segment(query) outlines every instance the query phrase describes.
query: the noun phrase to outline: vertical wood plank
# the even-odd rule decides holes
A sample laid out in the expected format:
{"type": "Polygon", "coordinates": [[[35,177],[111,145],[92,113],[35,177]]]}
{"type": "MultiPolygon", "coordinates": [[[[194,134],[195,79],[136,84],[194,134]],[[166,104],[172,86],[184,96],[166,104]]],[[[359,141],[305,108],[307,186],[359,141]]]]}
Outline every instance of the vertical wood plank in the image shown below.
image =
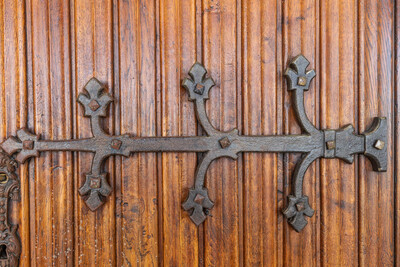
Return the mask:
{"type": "MultiPolygon", "coordinates": [[[[284,93],[282,92],[285,88],[286,80],[283,74],[285,70],[285,65],[283,53],[284,53],[284,37],[283,30],[285,21],[282,19],[284,14],[284,2],[280,1],[276,1],[276,58],[275,62],[276,66],[276,78],[275,82],[276,90],[275,94],[276,108],[275,114],[276,116],[276,134],[283,135],[285,130],[284,119],[284,93]]],[[[283,266],[285,261],[284,254],[284,238],[285,230],[284,232],[286,222],[282,213],[282,210],[284,210],[286,201],[283,199],[287,196],[284,195],[285,187],[285,172],[283,168],[285,158],[284,154],[279,154],[277,160],[277,178],[277,200],[277,219],[276,240],[274,245],[277,246],[276,251],[276,266],[283,266]]]]}
{"type": "MultiPolygon", "coordinates": [[[[113,71],[112,46],[113,42],[112,21],[112,0],[105,0],[99,1],[97,0],[93,2],[93,8],[94,22],[93,26],[94,56],[94,75],[100,78],[100,81],[106,84],[109,88],[109,92],[114,95],[114,88],[112,88],[113,80],[113,71]]],[[[115,260],[115,189],[107,199],[106,205],[95,212],[96,218],[95,254],[95,263],[102,265],[115,266],[115,260]]],[[[114,110],[115,106],[113,104],[109,114],[108,121],[104,124],[106,131],[115,134],[114,129],[115,129],[114,110]]],[[[105,165],[110,174],[109,180],[110,184],[114,190],[114,181],[115,177],[114,164],[114,160],[112,157],[105,165]]]]}
{"type": "MultiPolygon", "coordinates": [[[[115,38],[119,38],[119,76],[121,111],[121,133],[132,133],[136,136],[156,136],[156,130],[156,63],[155,58],[156,50],[155,21],[156,11],[155,1],[139,2],[119,2],[118,9],[119,22],[118,34],[115,38]]],[[[132,266],[130,265],[153,266],[158,266],[158,243],[157,172],[157,165],[155,153],[141,153],[128,158],[124,158],[122,162],[121,176],[122,180],[121,187],[121,200],[116,204],[121,206],[121,220],[116,226],[121,228],[121,245],[117,252],[120,259],[117,265],[132,266]]]]}
{"type": "MultiPolygon", "coordinates": [[[[283,51],[285,68],[294,57],[301,53],[310,61],[309,69],[314,69],[318,70],[318,59],[319,17],[319,1],[311,0],[306,1],[285,1],[283,14],[284,24],[283,51]]],[[[320,261],[319,238],[319,178],[319,169],[315,167],[318,163],[318,160],[308,168],[304,178],[303,191],[309,198],[310,205],[315,211],[313,218],[307,218],[308,224],[300,233],[296,233],[285,221],[284,234],[284,265],[293,266],[318,266],[320,261]]],[[[319,111],[317,103],[319,103],[318,78],[312,81],[310,88],[305,94],[305,110],[311,122],[318,128],[318,115],[319,111]]],[[[285,127],[284,134],[299,134],[300,130],[293,112],[291,105],[291,95],[286,86],[283,90],[284,100],[284,108],[283,113],[285,120],[285,127]]],[[[292,154],[285,155],[284,164],[284,170],[291,170],[285,172],[284,196],[290,195],[291,180],[292,174],[299,157],[292,154]]]]}
{"type": "MultiPolygon", "coordinates": [[[[277,95],[282,93],[282,88],[277,86],[278,80],[277,72],[282,73],[282,69],[278,69],[281,60],[278,56],[281,34],[278,28],[278,13],[281,7],[278,0],[274,2],[252,1],[244,1],[243,6],[243,73],[243,134],[250,135],[275,135],[281,128],[277,123],[277,109],[281,106],[277,102],[277,95]]],[[[278,234],[278,217],[281,216],[278,207],[278,181],[282,174],[278,169],[278,154],[262,154],[244,154],[244,239],[244,259],[246,264],[272,266],[278,265],[278,247],[280,246],[278,234]]]]}
{"type": "MultiPolygon", "coordinates": [[[[48,90],[51,90],[51,114],[53,123],[52,132],[53,139],[70,139],[72,136],[72,116],[71,101],[72,101],[70,65],[70,54],[69,2],[67,1],[48,1],[49,19],[49,30],[48,35],[50,47],[50,81],[48,90]]],[[[51,171],[53,182],[53,190],[52,192],[54,201],[53,206],[52,223],[53,241],[53,264],[58,264],[64,266],[73,266],[73,240],[74,236],[73,213],[73,195],[74,197],[72,153],[52,153],[52,162],[51,171]]]]}
{"type": "MultiPolygon", "coordinates": [[[[74,6],[74,12],[75,60],[75,77],[76,75],[75,95],[81,92],[84,86],[89,79],[94,76],[107,87],[111,95],[113,95],[112,82],[112,9],[112,2],[108,0],[96,1],[75,1],[74,6]]],[[[78,239],[75,257],[75,265],[115,265],[115,193],[113,192],[107,199],[107,203],[94,212],[90,211],[80,196],[76,193],[75,201],[77,210],[75,222],[78,227],[77,235],[78,239]]],[[[83,112],[81,106],[75,105],[76,111],[76,129],[78,138],[87,137],[91,136],[89,124],[89,120],[83,116],[83,112]]],[[[90,164],[92,156],[85,153],[79,153],[79,165],[76,172],[79,182],[74,183],[77,190],[83,183],[85,178],[84,174],[89,172],[90,168],[90,164]]],[[[113,161],[112,158],[106,166],[106,170],[110,172],[109,183],[114,189],[113,161]]],[[[113,134],[113,107],[111,109],[108,122],[103,123],[106,130],[113,134]]]]}
{"type": "MultiPolygon", "coordinates": [[[[357,107],[357,1],[346,2],[330,1],[322,1],[321,6],[321,30],[321,58],[321,66],[317,75],[321,75],[320,89],[321,93],[321,128],[337,129],[347,124],[356,125],[357,107]]],[[[350,165],[335,159],[321,160],[321,228],[322,264],[326,266],[336,265],[347,266],[353,266],[357,264],[357,200],[357,164],[350,165]]]]}
{"type": "MultiPolygon", "coordinates": [[[[281,121],[277,110],[283,108],[277,96],[283,90],[282,81],[284,77],[280,75],[282,72],[281,54],[280,48],[282,40],[281,32],[282,28],[280,17],[281,1],[262,1],[260,11],[261,21],[261,33],[260,37],[261,53],[261,103],[261,127],[263,135],[270,135],[281,134],[282,127],[278,120],[281,121]]],[[[282,200],[281,189],[278,182],[283,178],[283,174],[282,169],[278,169],[278,154],[263,154],[262,163],[262,185],[263,191],[262,206],[263,210],[261,223],[263,232],[263,249],[261,253],[263,254],[263,266],[278,266],[280,261],[279,249],[282,245],[278,235],[282,217],[281,211],[282,207],[278,206],[278,202],[282,200]]]]}
{"type": "MultiPolygon", "coordinates": [[[[261,71],[260,67],[261,57],[261,25],[260,2],[256,1],[243,2],[243,28],[245,29],[243,33],[243,56],[246,60],[243,66],[243,135],[259,135],[262,133],[261,124],[262,103],[261,102],[262,97],[261,92],[261,71]]],[[[263,242],[262,215],[259,211],[263,209],[263,191],[262,180],[257,179],[257,177],[262,177],[263,170],[262,166],[262,155],[257,153],[245,153],[243,157],[244,161],[243,169],[244,171],[243,184],[244,214],[244,259],[247,265],[261,265],[263,258],[263,242]]]]}
{"type": "MultiPolygon", "coordinates": [[[[6,0],[0,2],[0,83],[2,95],[0,99],[0,107],[1,119],[0,130],[1,140],[4,140],[8,135],[15,134],[17,129],[26,125],[27,121],[27,89],[26,84],[27,80],[26,65],[27,61],[26,56],[26,34],[25,5],[24,1],[14,1],[6,0]]],[[[28,170],[27,166],[20,166],[18,172],[21,189],[21,202],[11,201],[10,219],[12,223],[19,226],[18,231],[22,244],[22,251],[20,261],[21,266],[30,266],[30,221],[23,218],[29,217],[30,208],[29,201],[29,185],[28,170]]]]}
{"type": "Polygon", "coordinates": [[[400,6],[398,1],[395,1],[394,15],[395,25],[395,31],[394,54],[395,58],[394,71],[394,91],[395,95],[394,104],[394,131],[395,135],[394,144],[394,155],[395,165],[394,169],[395,191],[395,203],[394,220],[395,227],[394,231],[395,241],[395,253],[394,257],[395,261],[394,264],[399,267],[400,263],[400,240],[399,236],[400,230],[400,184],[399,180],[400,178],[400,123],[400,111],[399,107],[400,99],[400,36],[400,6]]]}
{"type": "MultiPolygon", "coordinates": [[[[199,52],[197,45],[199,37],[196,30],[197,28],[196,5],[195,1],[179,1],[179,7],[177,11],[179,16],[179,29],[177,38],[180,42],[180,51],[177,51],[177,64],[180,68],[180,77],[175,88],[178,92],[180,105],[177,105],[179,115],[178,119],[179,135],[186,136],[192,136],[198,134],[198,130],[193,103],[188,98],[188,93],[181,85],[181,81],[186,78],[191,67],[199,58],[199,52]]],[[[189,190],[194,184],[194,176],[197,164],[197,153],[184,153],[179,155],[180,175],[178,186],[180,183],[180,199],[177,195],[178,206],[173,205],[171,208],[179,209],[180,219],[179,228],[180,226],[180,243],[181,251],[180,260],[178,265],[183,265],[196,266],[201,265],[199,254],[199,228],[191,221],[187,212],[183,210],[181,204],[186,200],[189,190]]],[[[161,107],[160,111],[163,112],[163,108],[167,102],[162,102],[171,87],[165,88],[161,85],[161,107]]],[[[161,50],[161,61],[164,57],[166,68],[171,63],[165,60],[173,55],[162,56],[165,51],[161,50]]],[[[167,190],[163,192],[163,200],[167,192],[168,185],[163,183],[163,188],[167,190]]],[[[167,128],[162,126],[164,122],[161,118],[161,131],[162,135],[167,128]]],[[[163,228],[164,232],[168,231],[168,228],[163,228]]],[[[158,116],[163,119],[163,113],[158,116]]],[[[161,45],[164,40],[160,40],[161,45]]],[[[166,242],[163,249],[165,251],[166,242]]],[[[165,261],[164,265],[167,265],[167,261],[165,261]]],[[[161,198],[158,199],[161,203],[161,198]]],[[[167,207],[163,206],[164,210],[167,207]]]]}
{"type": "MultiPolygon", "coordinates": [[[[69,27],[69,3],[64,1],[27,1],[31,8],[29,13],[31,24],[30,40],[31,70],[31,88],[33,92],[35,119],[34,131],[42,133],[42,138],[66,139],[71,138],[72,131],[70,78],[69,27]]],[[[46,265],[55,262],[62,265],[72,265],[73,238],[74,231],[73,226],[73,175],[71,162],[72,158],[71,153],[58,153],[52,154],[46,153],[43,158],[36,160],[35,172],[35,183],[30,186],[34,188],[35,202],[30,203],[36,208],[34,225],[36,257],[31,258],[33,264],[46,265]]]]}
{"type": "MultiPolygon", "coordinates": [[[[205,0],[202,8],[203,18],[202,30],[203,36],[203,56],[205,65],[216,84],[209,94],[210,98],[207,103],[207,110],[212,124],[219,130],[228,131],[238,127],[237,123],[236,68],[236,38],[237,34],[236,23],[236,0],[209,1],[205,0]]],[[[230,159],[217,159],[210,167],[206,176],[210,197],[216,203],[211,211],[212,216],[208,217],[204,224],[204,252],[205,266],[239,266],[239,245],[231,246],[225,244],[238,244],[239,239],[238,234],[239,229],[238,190],[238,179],[237,162],[230,159]]]]}
{"type": "MultiPolygon", "coordinates": [[[[32,54],[32,21],[31,2],[26,1],[26,56],[27,90],[28,94],[27,95],[29,105],[28,106],[28,119],[27,126],[34,130],[34,105],[33,88],[32,79],[33,81],[32,72],[33,65],[32,62],[33,59],[32,54]]],[[[35,169],[35,161],[31,160],[27,166],[27,170],[29,193],[28,192],[29,199],[28,203],[29,209],[29,218],[35,218],[36,211],[32,205],[31,197],[35,195],[35,177],[34,173],[35,169]]],[[[29,267],[37,255],[35,241],[36,241],[34,237],[36,232],[35,229],[35,220],[29,220],[29,231],[30,235],[29,237],[31,252],[30,250],[29,267]]]]}
{"type": "MultiPolygon", "coordinates": [[[[160,26],[159,30],[160,42],[160,57],[161,93],[160,97],[161,105],[160,115],[162,136],[195,135],[197,131],[193,108],[193,103],[188,102],[188,96],[180,84],[182,79],[187,76],[189,70],[196,58],[196,17],[195,2],[177,1],[171,1],[161,0],[160,5],[160,26]]],[[[162,208],[163,240],[163,265],[168,266],[198,266],[198,231],[186,212],[182,210],[181,204],[186,198],[189,189],[193,184],[193,175],[195,167],[195,154],[189,155],[183,155],[179,153],[163,153],[161,161],[162,183],[162,208]]]]}
{"type": "MultiPolygon", "coordinates": [[[[243,73],[243,68],[242,64],[243,56],[242,32],[243,26],[243,14],[242,16],[243,0],[236,0],[236,27],[237,31],[236,38],[236,79],[237,117],[237,122],[239,134],[243,132],[243,93],[242,89],[243,73]]],[[[237,165],[238,177],[237,186],[238,194],[237,192],[238,204],[238,232],[239,266],[245,266],[244,257],[244,220],[243,216],[245,207],[244,208],[243,193],[244,193],[243,188],[243,156],[237,158],[237,165]]]]}
{"type": "Polygon", "coordinates": [[[362,131],[369,126],[374,116],[386,116],[388,124],[388,171],[384,173],[377,173],[372,171],[370,163],[365,159],[361,159],[359,163],[360,172],[359,191],[359,240],[359,256],[361,265],[389,266],[394,264],[394,223],[391,218],[393,214],[394,195],[393,154],[394,156],[393,136],[393,99],[392,93],[393,83],[393,26],[393,1],[370,1],[366,0],[359,2],[360,61],[359,100],[360,107],[359,112],[359,124],[362,131]]]}
{"type": "MultiPolygon", "coordinates": [[[[42,138],[48,139],[53,138],[53,134],[52,130],[54,126],[52,118],[52,107],[51,103],[52,91],[50,87],[51,80],[50,76],[51,64],[50,49],[51,45],[49,36],[50,22],[50,13],[47,1],[41,1],[33,0],[28,3],[31,5],[31,40],[31,56],[32,68],[31,70],[34,112],[33,116],[34,126],[34,131],[41,133],[42,138]]],[[[53,155],[49,153],[44,153],[41,157],[34,160],[35,164],[34,171],[34,184],[30,185],[34,188],[33,195],[34,201],[31,201],[31,209],[35,209],[35,216],[33,217],[34,233],[34,240],[35,258],[31,259],[33,265],[48,266],[52,264],[53,248],[54,250],[52,229],[53,223],[53,207],[54,199],[52,191],[53,191],[54,180],[51,173],[53,155]]]]}

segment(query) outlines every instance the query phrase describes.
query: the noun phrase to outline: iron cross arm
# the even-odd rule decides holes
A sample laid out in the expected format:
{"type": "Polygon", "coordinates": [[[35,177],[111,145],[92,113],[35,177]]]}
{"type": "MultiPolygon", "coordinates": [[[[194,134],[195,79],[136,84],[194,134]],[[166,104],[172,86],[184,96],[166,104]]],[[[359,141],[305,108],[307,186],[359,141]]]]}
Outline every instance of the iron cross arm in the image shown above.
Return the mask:
{"type": "Polygon", "coordinates": [[[363,154],[371,160],[373,171],[386,171],[387,165],[387,125],[386,118],[375,118],[370,129],[364,133],[357,135],[351,125],[338,129],[319,130],[308,120],[304,107],[304,91],[308,91],[311,81],[315,76],[315,70],[306,71],[309,61],[303,56],[299,54],[291,63],[285,74],[288,81],[288,90],[292,91],[293,100],[293,107],[302,130],[304,134],[298,135],[251,136],[239,135],[237,128],[227,132],[223,132],[213,127],[206,113],[205,103],[209,96],[209,91],[214,85],[212,78],[206,76],[207,71],[201,64],[195,63],[189,71],[189,77],[183,80],[183,87],[188,91],[189,99],[194,102],[197,119],[206,133],[204,136],[174,137],[135,137],[128,135],[110,135],[103,130],[101,123],[101,117],[106,117],[108,106],[113,100],[111,96],[105,92],[105,87],[97,79],[93,78],[85,85],[84,92],[78,96],[78,100],[84,109],[84,115],[90,118],[93,137],[84,139],[62,140],[41,140],[38,135],[32,134],[26,129],[21,129],[17,132],[16,137],[10,137],[1,144],[4,151],[11,155],[15,154],[16,160],[23,164],[28,158],[39,156],[39,152],[50,151],[77,151],[90,152],[94,154],[90,171],[86,175],[86,180],[78,192],[83,196],[88,207],[93,211],[100,207],[112,190],[107,180],[107,173],[103,171],[103,162],[112,155],[121,155],[126,157],[135,152],[199,152],[204,154],[198,165],[195,175],[195,184],[189,191],[187,199],[182,205],[183,209],[190,212],[190,217],[196,225],[200,225],[206,218],[214,204],[209,198],[207,188],[204,187],[206,171],[213,160],[223,157],[237,158],[239,152],[273,152],[302,153],[302,157],[294,169],[292,181],[292,195],[288,196],[287,208],[282,212],[296,231],[302,230],[307,224],[306,216],[311,217],[315,211],[310,207],[307,196],[303,194],[303,179],[307,169],[313,161],[319,158],[339,158],[349,163],[353,162],[354,154],[363,154]]]}

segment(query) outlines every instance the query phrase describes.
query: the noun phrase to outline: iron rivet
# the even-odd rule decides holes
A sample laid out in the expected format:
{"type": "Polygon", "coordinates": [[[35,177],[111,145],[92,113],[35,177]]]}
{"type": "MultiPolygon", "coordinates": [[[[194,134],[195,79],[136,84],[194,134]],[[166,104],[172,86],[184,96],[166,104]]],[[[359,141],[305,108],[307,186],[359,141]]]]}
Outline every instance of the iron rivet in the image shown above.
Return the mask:
{"type": "Polygon", "coordinates": [[[100,178],[91,178],[90,182],[90,186],[93,190],[94,189],[100,188],[100,178]]]}
{"type": "Polygon", "coordinates": [[[296,207],[298,211],[302,211],[306,208],[305,207],[304,203],[300,202],[301,203],[297,203],[296,206],[296,207]]]}
{"type": "Polygon", "coordinates": [[[96,111],[100,106],[100,105],[94,98],[89,104],[89,106],[92,111],[96,111]]]}
{"type": "Polygon", "coordinates": [[[305,86],[307,83],[307,78],[303,76],[302,76],[298,78],[298,85],[303,86],[305,86]]]}
{"type": "Polygon", "coordinates": [[[195,203],[202,205],[203,201],[204,201],[205,197],[200,194],[197,194],[194,200],[195,203]]]}
{"type": "Polygon", "coordinates": [[[119,150],[122,144],[122,141],[121,141],[117,139],[113,139],[111,142],[111,147],[116,150],[119,150]]]}
{"type": "Polygon", "coordinates": [[[225,137],[221,139],[220,138],[219,142],[222,148],[225,148],[231,145],[231,143],[229,139],[227,138],[229,137],[225,137]]]}
{"type": "Polygon", "coordinates": [[[379,150],[382,150],[384,148],[385,144],[385,142],[381,140],[377,140],[374,145],[375,148],[379,150]]]}
{"type": "Polygon", "coordinates": [[[204,92],[204,85],[197,83],[199,84],[196,84],[194,91],[196,94],[202,95],[204,92]]]}
{"type": "Polygon", "coordinates": [[[33,150],[34,146],[34,142],[31,140],[24,140],[23,143],[23,149],[28,150],[33,150]]]}
{"type": "Polygon", "coordinates": [[[327,149],[330,150],[334,149],[336,145],[335,146],[335,141],[327,141],[326,144],[327,149]]]}

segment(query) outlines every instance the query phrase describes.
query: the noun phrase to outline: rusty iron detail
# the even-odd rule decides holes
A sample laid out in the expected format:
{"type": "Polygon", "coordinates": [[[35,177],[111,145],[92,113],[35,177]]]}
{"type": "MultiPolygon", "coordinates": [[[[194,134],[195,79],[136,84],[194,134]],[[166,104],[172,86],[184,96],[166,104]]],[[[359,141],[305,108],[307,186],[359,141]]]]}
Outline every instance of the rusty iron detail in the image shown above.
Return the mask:
{"type": "Polygon", "coordinates": [[[204,185],[206,172],[211,162],[222,157],[237,159],[239,152],[274,152],[303,153],[301,158],[294,169],[292,181],[292,195],[288,196],[287,208],[282,212],[296,231],[302,230],[308,224],[305,216],[310,217],[315,213],[309,204],[308,197],[303,194],[303,179],[308,167],[318,158],[339,158],[349,163],[353,162],[354,154],[363,154],[369,158],[375,171],[385,171],[387,167],[387,125],[386,118],[375,118],[373,124],[369,130],[359,135],[354,133],[354,129],[351,125],[338,129],[319,130],[308,120],[304,107],[304,91],[309,90],[310,83],[315,76],[315,70],[306,71],[309,63],[305,56],[300,55],[293,59],[285,73],[288,81],[288,90],[292,92],[293,107],[299,124],[303,133],[299,135],[241,136],[236,128],[227,132],[220,131],[212,126],[206,112],[205,103],[209,96],[209,91],[214,85],[213,79],[207,76],[207,71],[200,63],[195,63],[189,71],[189,77],[183,80],[183,86],[188,92],[189,100],[194,102],[197,119],[205,132],[205,136],[167,137],[133,137],[129,135],[111,135],[105,132],[101,125],[101,117],[105,117],[108,106],[113,100],[111,96],[105,92],[105,88],[97,79],[93,78],[84,86],[84,93],[79,95],[78,102],[84,107],[84,115],[90,118],[92,137],[83,139],[63,140],[40,140],[38,136],[25,129],[20,129],[15,136],[10,137],[2,143],[1,147],[10,155],[15,154],[16,160],[22,163],[31,157],[37,157],[41,151],[78,151],[89,152],[94,154],[90,171],[86,175],[86,181],[79,190],[89,208],[94,211],[103,204],[106,198],[112,191],[107,178],[107,173],[103,171],[103,163],[109,156],[118,155],[127,157],[133,152],[199,152],[203,155],[198,164],[195,176],[195,184],[189,191],[187,199],[182,205],[183,209],[190,212],[190,217],[196,225],[201,224],[207,217],[214,204],[209,197],[207,189],[204,185]]]}
{"type": "Polygon", "coordinates": [[[11,267],[18,266],[21,252],[21,243],[17,232],[18,226],[11,223],[9,219],[9,200],[20,200],[20,183],[17,174],[15,173],[17,166],[17,162],[15,161],[5,153],[0,152],[0,266],[9,266],[11,267]]]}

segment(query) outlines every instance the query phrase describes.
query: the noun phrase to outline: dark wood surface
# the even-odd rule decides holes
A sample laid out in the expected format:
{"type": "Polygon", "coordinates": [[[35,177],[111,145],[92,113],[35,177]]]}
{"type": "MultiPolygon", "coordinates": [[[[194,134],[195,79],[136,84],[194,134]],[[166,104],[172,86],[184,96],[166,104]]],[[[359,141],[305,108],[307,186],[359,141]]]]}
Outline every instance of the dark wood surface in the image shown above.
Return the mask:
{"type": "Polygon", "coordinates": [[[271,1],[217,0],[168,1],[66,0],[0,0],[0,141],[25,126],[46,138],[60,139],[91,136],[88,121],[75,99],[87,81],[94,76],[104,83],[117,101],[112,105],[110,118],[103,124],[112,134],[129,133],[141,136],[170,136],[203,134],[196,123],[193,107],[180,83],[195,60],[203,63],[216,82],[207,105],[212,123],[224,131],[237,127],[241,134],[280,134],[299,133],[283,74],[287,64],[296,54],[303,53],[318,73],[305,97],[307,114],[318,128],[335,128],[352,123],[358,132],[363,132],[375,116],[386,116],[388,120],[388,172],[374,173],[368,160],[359,155],[352,166],[338,160],[319,160],[310,167],[305,177],[304,190],[316,212],[302,232],[297,234],[284,220],[281,212],[290,190],[290,177],[299,155],[245,153],[238,161],[220,159],[209,167],[207,182],[210,198],[216,202],[211,215],[198,229],[180,206],[192,185],[197,158],[195,153],[138,153],[129,158],[113,157],[106,163],[114,190],[107,203],[94,213],[87,208],[77,191],[84,181],[84,173],[89,170],[90,155],[85,153],[46,153],[19,168],[22,201],[12,203],[12,220],[18,224],[22,243],[21,266],[323,266],[391,266],[400,264],[400,225],[398,212],[400,208],[399,155],[400,118],[398,109],[400,81],[400,7],[397,1],[354,0],[346,1],[299,0],[271,1]]]}

